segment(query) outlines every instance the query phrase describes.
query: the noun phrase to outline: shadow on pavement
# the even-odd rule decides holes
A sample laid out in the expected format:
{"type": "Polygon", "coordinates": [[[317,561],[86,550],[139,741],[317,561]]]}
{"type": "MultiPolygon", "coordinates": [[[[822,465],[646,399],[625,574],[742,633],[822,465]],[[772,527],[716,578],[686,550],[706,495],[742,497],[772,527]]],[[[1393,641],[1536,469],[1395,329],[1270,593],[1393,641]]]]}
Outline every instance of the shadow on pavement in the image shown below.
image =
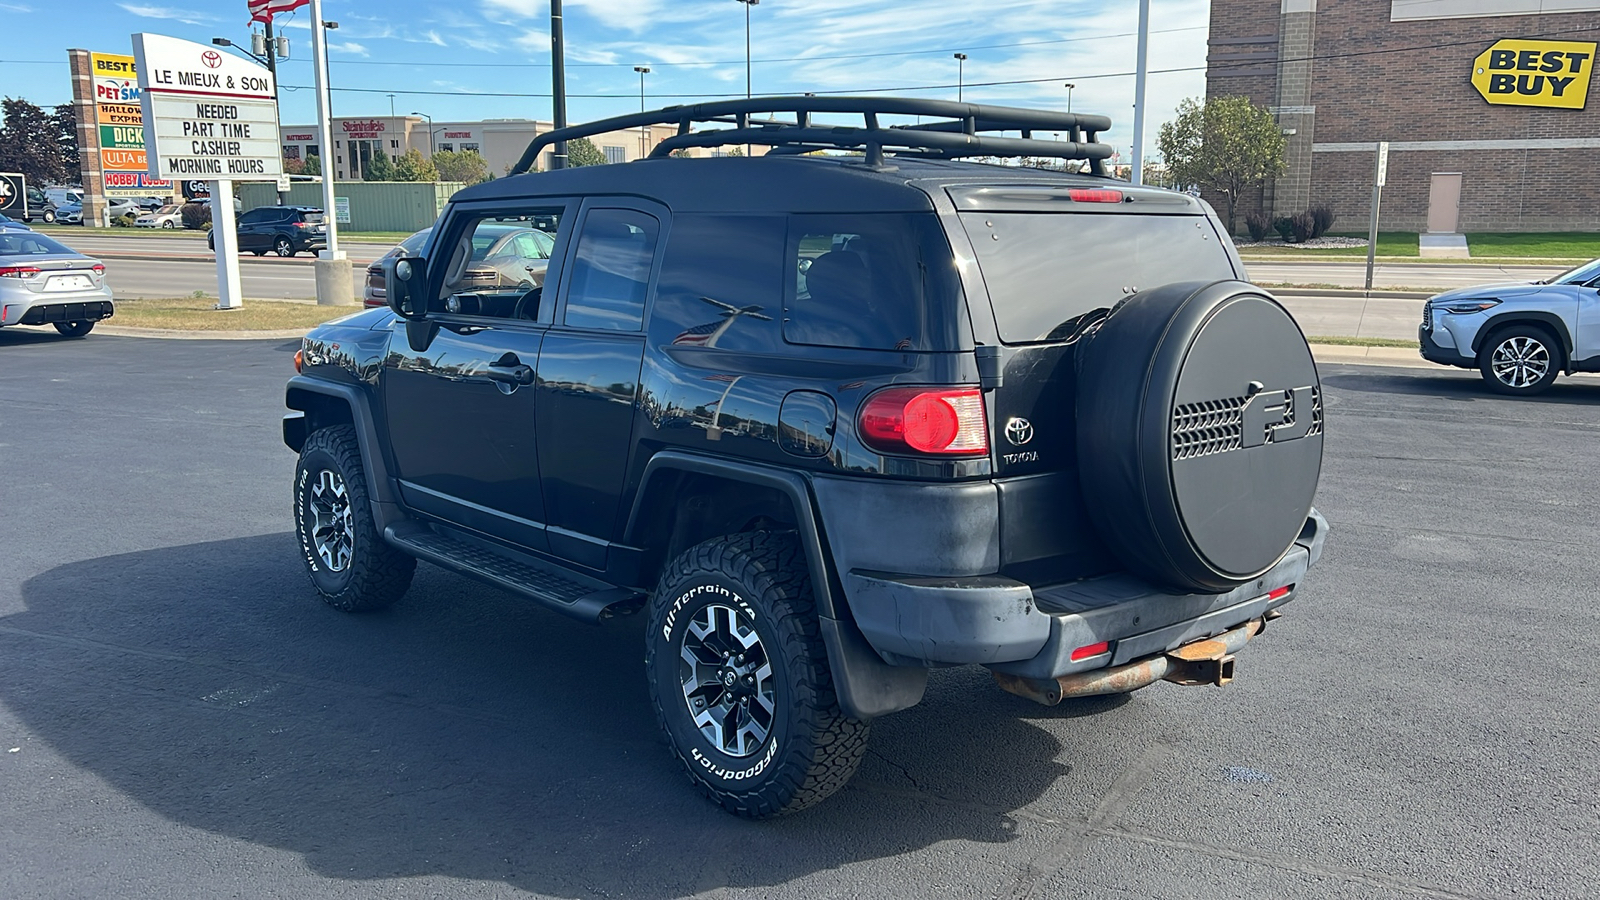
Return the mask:
{"type": "Polygon", "coordinates": [[[751,823],[726,815],[695,794],[660,742],[644,691],[639,619],[597,628],[566,620],[424,565],[408,597],[390,611],[362,616],[343,615],[318,602],[299,567],[292,535],[282,533],[90,559],[47,570],[23,584],[25,611],[0,619],[0,700],[65,758],[174,823],[301,854],[314,871],[329,878],[364,879],[429,874],[502,881],[517,888],[563,896],[680,897],[716,887],[775,885],[865,859],[892,857],[948,839],[1003,843],[1017,836],[1017,815],[1067,772],[1062,741],[1020,718],[1073,717],[1115,709],[1125,698],[1067,705],[1050,713],[994,690],[980,669],[935,673],[935,689],[947,695],[877,723],[868,760],[852,785],[820,807],[775,822],[751,823]]]}

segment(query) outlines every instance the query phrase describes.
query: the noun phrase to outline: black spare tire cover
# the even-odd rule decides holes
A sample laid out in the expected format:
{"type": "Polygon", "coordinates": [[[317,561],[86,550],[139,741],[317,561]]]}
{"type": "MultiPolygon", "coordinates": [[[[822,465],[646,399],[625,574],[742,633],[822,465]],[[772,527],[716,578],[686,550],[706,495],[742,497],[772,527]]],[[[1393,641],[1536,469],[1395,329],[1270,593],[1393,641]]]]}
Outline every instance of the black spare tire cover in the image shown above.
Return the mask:
{"type": "Polygon", "coordinates": [[[1078,349],[1077,432],[1082,487],[1090,514],[1107,545],[1135,573],[1176,588],[1198,591],[1227,591],[1262,574],[1281,559],[1304,528],[1320,475],[1323,439],[1320,382],[1307,342],[1294,320],[1277,301],[1254,285],[1232,282],[1172,284],[1137,294],[1114,311],[1078,349]]]}

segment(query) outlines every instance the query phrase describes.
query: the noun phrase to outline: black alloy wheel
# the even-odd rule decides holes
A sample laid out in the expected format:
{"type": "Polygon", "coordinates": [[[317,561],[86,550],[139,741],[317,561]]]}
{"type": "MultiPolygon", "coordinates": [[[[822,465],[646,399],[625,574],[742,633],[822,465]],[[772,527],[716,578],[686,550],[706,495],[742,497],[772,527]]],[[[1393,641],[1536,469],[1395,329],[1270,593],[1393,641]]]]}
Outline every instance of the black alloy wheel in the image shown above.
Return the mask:
{"type": "Polygon", "coordinates": [[[730,812],[748,818],[766,818],[803,809],[830,796],[850,780],[865,753],[869,723],[846,717],[839,708],[811,591],[808,566],[796,535],[785,532],[748,532],[707,541],[681,554],[663,573],[652,600],[646,650],[646,668],[652,705],[672,751],[697,789],[730,812]]]}
{"type": "Polygon", "coordinates": [[[362,612],[383,609],[398,600],[409,588],[415,569],[415,559],[384,542],[372,516],[358,440],[353,426],[341,425],[317,430],[306,438],[296,469],[294,487],[294,516],[297,536],[309,576],[322,599],[330,605],[347,612],[362,612]]]}

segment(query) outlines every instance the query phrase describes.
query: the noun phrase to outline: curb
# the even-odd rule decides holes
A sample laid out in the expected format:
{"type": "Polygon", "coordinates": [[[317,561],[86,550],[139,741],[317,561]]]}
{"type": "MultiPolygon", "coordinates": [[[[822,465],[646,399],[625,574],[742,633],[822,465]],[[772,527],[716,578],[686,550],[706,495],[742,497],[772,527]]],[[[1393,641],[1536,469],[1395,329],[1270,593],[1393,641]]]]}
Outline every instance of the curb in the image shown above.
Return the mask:
{"type": "Polygon", "coordinates": [[[1311,343],[1310,348],[1317,363],[1365,365],[1410,368],[1443,368],[1420,357],[1420,350],[1415,348],[1349,346],[1311,343]]]}
{"type": "Polygon", "coordinates": [[[155,329],[107,325],[96,327],[95,331],[110,336],[149,339],[184,340],[226,340],[230,341],[253,340],[297,340],[303,338],[312,328],[251,331],[189,331],[170,329],[155,329]]]}
{"type": "Polygon", "coordinates": [[[1433,292],[1376,290],[1370,291],[1354,288],[1264,288],[1276,296],[1295,297],[1347,297],[1353,299],[1389,299],[1426,300],[1445,290],[1433,292]]]}

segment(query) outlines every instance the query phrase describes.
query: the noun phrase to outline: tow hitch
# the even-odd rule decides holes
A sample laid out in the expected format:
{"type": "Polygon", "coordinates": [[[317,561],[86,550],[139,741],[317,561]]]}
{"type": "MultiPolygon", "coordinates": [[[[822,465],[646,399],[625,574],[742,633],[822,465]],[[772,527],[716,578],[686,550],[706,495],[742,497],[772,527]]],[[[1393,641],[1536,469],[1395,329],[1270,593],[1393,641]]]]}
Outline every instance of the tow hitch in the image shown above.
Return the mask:
{"type": "Polygon", "coordinates": [[[994,672],[995,681],[1004,690],[1048,706],[1056,705],[1064,698],[1131,692],[1163,679],[1181,685],[1224,685],[1233,680],[1235,669],[1235,653],[1264,628],[1264,619],[1258,618],[1217,636],[1185,644],[1166,653],[1116,667],[1060,676],[1053,679],[1036,679],[994,672]]]}

